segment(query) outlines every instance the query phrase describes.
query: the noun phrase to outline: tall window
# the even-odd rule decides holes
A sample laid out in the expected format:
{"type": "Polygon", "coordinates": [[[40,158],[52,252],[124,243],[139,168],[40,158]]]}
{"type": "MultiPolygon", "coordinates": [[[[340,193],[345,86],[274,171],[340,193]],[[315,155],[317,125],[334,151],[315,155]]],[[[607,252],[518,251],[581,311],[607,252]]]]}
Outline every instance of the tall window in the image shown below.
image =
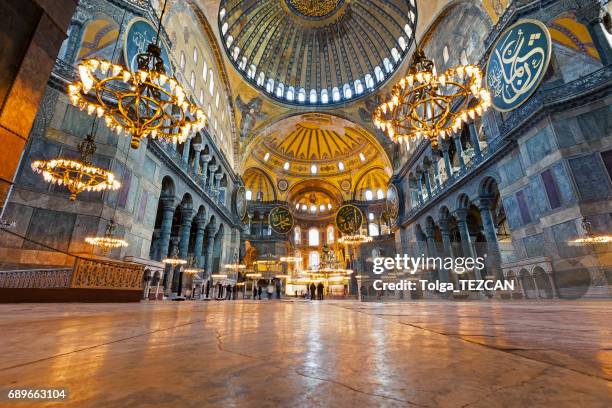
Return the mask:
{"type": "Polygon", "coordinates": [[[301,231],[300,227],[296,226],[294,229],[294,243],[297,245],[301,244],[301,231]]]}
{"type": "Polygon", "coordinates": [[[330,225],[327,229],[327,244],[334,243],[335,238],[334,227],[330,225]]]}
{"type": "Polygon", "coordinates": [[[309,262],[308,264],[310,269],[318,269],[319,263],[319,253],[316,251],[311,251],[309,254],[309,262]]]}
{"type": "Polygon", "coordinates": [[[367,191],[366,189],[365,196],[366,200],[369,201],[373,200],[373,195],[372,191],[368,189],[367,191]]]}
{"type": "Polygon", "coordinates": [[[368,225],[368,232],[370,236],[378,236],[379,234],[379,229],[377,224],[372,222],[371,221],[368,225]]]}
{"type": "Polygon", "coordinates": [[[247,200],[252,200],[252,191],[250,190],[246,190],[246,195],[245,193],[246,199],[247,200]]]}
{"type": "Polygon", "coordinates": [[[377,199],[384,199],[385,196],[383,190],[379,188],[377,191],[377,199]]]}
{"type": "Polygon", "coordinates": [[[319,246],[319,230],[316,228],[310,228],[309,231],[308,235],[309,239],[309,245],[312,246],[319,246]]]}

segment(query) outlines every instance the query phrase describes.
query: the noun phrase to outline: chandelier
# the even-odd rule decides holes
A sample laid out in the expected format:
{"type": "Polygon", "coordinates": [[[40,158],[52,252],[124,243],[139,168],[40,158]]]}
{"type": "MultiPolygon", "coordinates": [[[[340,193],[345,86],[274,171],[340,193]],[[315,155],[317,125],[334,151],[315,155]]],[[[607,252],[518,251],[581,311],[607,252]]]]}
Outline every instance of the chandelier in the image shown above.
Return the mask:
{"type": "Polygon", "coordinates": [[[337,241],[341,244],[343,244],[349,246],[357,246],[362,244],[371,242],[373,239],[372,237],[359,234],[355,234],[357,235],[344,235],[337,241]]]}
{"type": "Polygon", "coordinates": [[[575,246],[585,246],[590,245],[594,246],[600,244],[612,244],[612,235],[596,235],[592,230],[592,224],[583,217],[582,220],[582,227],[586,234],[583,237],[575,239],[569,242],[570,245],[575,246]]]}
{"type": "Polygon", "coordinates": [[[65,158],[58,158],[50,160],[36,160],[31,165],[33,171],[43,175],[44,180],[52,184],[63,185],[71,192],[70,201],[76,200],[77,195],[85,191],[117,190],[121,184],[115,180],[114,173],[91,164],[91,158],[96,150],[93,134],[88,134],[86,138],[78,145],[78,151],[80,152],[81,160],[76,160],[65,158]]]}
{"type": "Polygon", "coordinates": [[[86,237],[85,241],[91,245],[95,246],[100,247],[105,255],[109,253],[113,249],[121,247],[126,247],[129,245],[125,240],[114,237],[114,230],[116,226],[114,220],[111,219],[108,224],[105,232],[104,236],[98,237],[86,237]]]}
{"type": "Polygon", "coordinates": [[[234,263],[230,263],[232,264],[225,264],[224,267],[225,269],[232,270],[242,270],[246,268],[246,265],[242,264],[234,263]]]}
{"type": "Polygon", "coordinates": [[[248,273],[247,272],[246,277],[251,279],[260,278],[263,276],[262,273],[248,273]]]}
{"type": "Polygon", "coordinates": [[[377,107],[373,113],[373,123],[394,141],[402,143],[411,139],[428,138],[434,148],[438,143],[438,139],[443,139],[460,130],[463,124],[480,116],[491,106],[491,99],[489,93],[481,87],[482,75],[481,69],[473,65],[462,65],[449,69],[441,75],[437,75],[433,61],[426,58],[422,50],[417,47],[413,63],[407,76],[403,78],[392,88],[391,99],[377,107]],[[472,101],[476,102],[470,107],[472,101]]]}
{"type": "Polygon", "coordinates": [[[71,103],[89,114],[104,118],[106,125],[118,134],[125,132],[131,139],[131,147],[137,150],[142,139],[148,136],[171,142],[184,142],[192,131],[200,131],[206,124],[206,116],[202,110],[188,101],[185,92],[176,79],[167,76],[159,42],[161,23],[166,6],[165,2],[155,42],[148,45],[147,51],[136,56],[138,70],[134,72],[121,66],[106,60],[93,58],[82,61],[78,66],[79,79],[68,86],[68,95],[71,103]]]}
{"type": "Polygon", "coordinates": [[[211,278],[216,279],[227,279],[228,277],[228,275],[226,274],[213,274],[212,273],[211,278]]]}
{"type": "Polygon", "coordinates": [[[11,229],[16,227],[16,221],[12,220],[0,219],[0,229],[11,229]]]}

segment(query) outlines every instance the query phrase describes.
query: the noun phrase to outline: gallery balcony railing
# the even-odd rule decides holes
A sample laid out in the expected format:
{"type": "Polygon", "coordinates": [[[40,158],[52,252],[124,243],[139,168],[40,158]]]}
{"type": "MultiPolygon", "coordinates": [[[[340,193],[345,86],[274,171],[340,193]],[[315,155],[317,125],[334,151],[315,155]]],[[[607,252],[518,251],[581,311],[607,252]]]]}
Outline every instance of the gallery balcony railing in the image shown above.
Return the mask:
{"type": "Polygon", "coordinates": [[[532,96],[530,100],[519,108],[511,113],[499,128],[499,134],[490,140],[487,146],[482,148],[480,155],[476,154],[465,157],[465,165],[460,168],[438,186],[431,185],[431,195],[425,197],[413,207],[407,211],[404,220],[409,220],[433,203],[438,197],[442,196],[480,165],[488,160],[497,152],[509,143],[514,133],[522,127],[548,113],[552,109],[584,98],[597,92],[608,89],[612,86],[612,66],[607,66],[578,79],[567,83],[542,88],[532,96]]]}

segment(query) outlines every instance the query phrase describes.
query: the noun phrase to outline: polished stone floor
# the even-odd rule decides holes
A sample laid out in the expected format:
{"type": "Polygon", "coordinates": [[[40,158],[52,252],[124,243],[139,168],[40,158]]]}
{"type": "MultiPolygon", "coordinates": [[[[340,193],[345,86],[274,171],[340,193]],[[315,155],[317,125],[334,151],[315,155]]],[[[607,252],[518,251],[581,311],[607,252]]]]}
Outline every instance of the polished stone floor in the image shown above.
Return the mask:
{"type": "Polygon", "coordinates": [[[435,407],[612,407],[612,302],[454,302],[385,303],[278,301],[229,301],[223,302],[174,302],[131,304],[36,304],[0,305],[0,385],[3,389],[0,406],[67,407],[319,407],[379,407],[412,406],[435,407]],[[4,396],[9,388],[56,388],[67,387],[70,396],[65,402],[8,403],[4,396]]]}

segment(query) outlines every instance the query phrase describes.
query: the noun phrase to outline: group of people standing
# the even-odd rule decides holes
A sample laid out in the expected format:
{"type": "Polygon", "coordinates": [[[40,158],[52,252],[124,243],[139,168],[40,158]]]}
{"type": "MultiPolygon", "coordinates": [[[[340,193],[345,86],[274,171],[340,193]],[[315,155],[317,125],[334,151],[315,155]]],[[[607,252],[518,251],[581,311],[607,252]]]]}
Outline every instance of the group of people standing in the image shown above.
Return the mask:
{"type": "Polygon", "coordinates": [[[316,286],[315,286],[314,282],[309,285],[310,298],[312,300],[323,300],[324,296],[324,286],[322,282],[319,282],[316,286]]]}
{"type": "MultiPolygon", "coordinates": [[[[274,281],[272,281],[265,287],[265,294],[270,301],[275,295],[276,300],[281,298],[281,288],[280,283],[274,284],[274,281]]],[[[253,300],[261,300],[263,291],[262,286],[253,286],[253,300]]]]}

